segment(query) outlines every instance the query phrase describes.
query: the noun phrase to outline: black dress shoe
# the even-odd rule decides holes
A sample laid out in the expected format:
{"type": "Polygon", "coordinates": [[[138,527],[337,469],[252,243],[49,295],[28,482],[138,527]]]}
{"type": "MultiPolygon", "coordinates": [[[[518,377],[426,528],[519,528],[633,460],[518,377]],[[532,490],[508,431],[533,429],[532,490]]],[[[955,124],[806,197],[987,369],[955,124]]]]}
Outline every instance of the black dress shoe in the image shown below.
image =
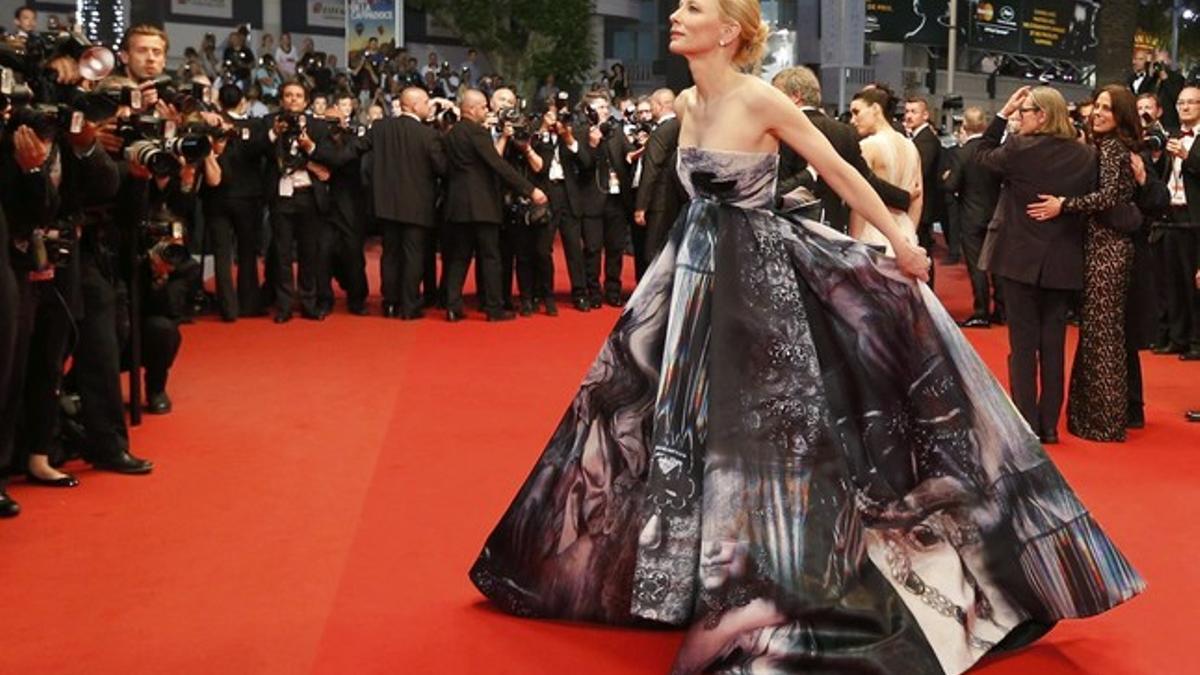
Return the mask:
{"type": "Polygon", "coordinates": [[[609,294],[605,296],[605,303],[613,307],[621,307],[625,304],[620,294],[609,294]]]}
{"type": "Polygon", "coordinates": [[[138,458],[125,451],[103,457],[92,457],[87,459],[96,469],[111,472],[130,475],[146,474],[150,473],[154,466],[152,462],[138,458]]]}
{"type": "Polygon", "coordinates": [[[1200,361],[1200,350],[1195,349],[1191,349],[1179,355],[1179,359],[1183,361],[1200,361]]]}
{"type": "Polygon", "coordinates": [[[973,316],[959,323],[959,326],[965,328],[990,328],[991,322],[985,317],[973,316]]]}
{"type": "Polygon", "coordinates": [[[425,314],[422,310],[418,310],[410,313],[403,313],[399,314],[398,318],[403,321],[408,321],[420,319],[424,318],[425,314]]]}
{"type": "Polygon", "coordinates": [[[535,311],[533,303],[531,300],[521,300],[519,314],[523,317],[528,317],[533,315],[535,311]]]}
{"type": "Polygon", "coordinates": [[[961,260],[959,256],[948,256],[943,259],[942,264],[945,265],[956,265],[960,264],[961,260]]]}
{"type": "Polygon", "coordinates": [[[301,316],[307,320],[318,321],[324,321],[328,314],[324,309],[318,309],[312,312],[306,311],[302,311],[301,316]]]}
{"type": "Polygon", "coordinates": [[[603,305],[603,300],[601,294],[588,295],[587,299],[591,309],[600,309],[603,305]]]}
{"type": "Polygon", "coordinates": [[[363,304],[356,303],[354,304],[348,305],[348,310],[350,314],[357,316],[367,316],[369,313],[367,307],[363,304]]]}
{"type": "Polygon", "coordinates": [[[1006,325],[1006,315],[1002,312],[994,312],[990,317],[990,323],[997,325],[1006,325]]]}
{"type": "Polygon", "coordinates": [[[1190,422],[1200,422],[1200,410],[1190,410],[1185,413],[1185,418],[1190,422]]]}
{"type": "Polygon", "coordinates": [[[21,510],[19,504],[8,495],[3,488],[0,488],[0,518],[11,518],[19,515],[21,510]]]}
{"type": "Polygon", "coordinates": [[[463,311],[459,310],[447,310],[446,315],[447,321],[452,322],[459,322],[465,318],[463,311]]]}
{"type": "Polygon", "coordinates": [[[1181,345],[1170,343],[1165,343],[1167,344],[1158,345],[1152,348],[1152,353],[1157,355],[1180,354],[1187,350],[1181,345]]]}
{"type": "Polygon", "coordinates": [[[382,309],[382,313],[385,318],[398,318],[400,315],[400,308],[398,304],[394,303],[388,303],[384,302],[382,309]]]}
{"type": "Polygon", "coordinates": [[[291,312],[280,312],[275,315],[273,321],[277,324],[281,324],[289,322],[292,318],[291,312]]]}
{"type": "Polygon", "coordinates": [[[27,473],[26,477],[28,484],[46,487],[61,488],[73,488],[78,486],[79,482],[77,478],[70,474],[65,474],[61,477],[53,479],[47,479],[41,478],[31,473],[27,473]]]}
{"type": "Polygon", "coordinates": [[[161,415],[170,413],[172,410],[172,401],[164,390],[148,395],[145,411],[150,414],[161,415]]]}
{"type": "Polygon", "coordinates": [[[544,304],[544,308],[545,314],[549,316],[554,317],[558,316],[558,312],[556,302],[553,298],[546,298],[544,304]]]}
{"type": "Polygon", "coordinates": [[[501,310],[503,311],[487,314],[487,321],[491,322],[506,321],[512,320],[516,318],[516,314],[514,312],[506,310],[501,310]]]}
{"type": "Polygon", "coordinates": [[[220,320],[225,323],[233,323],[237,321],[238,316],[228,315],[222,315],[220,320]]]}
{"type": "Polygon", "coordinates": [[[587,312],[591,310],[591,304],[589,300],[583,297],[578,297],[573,300],[573,305],[575,309],[581,312],[587,312]]]}
{"type": "Polygon", "coordinates": [[[1059,437],[1057,432],[1049,432],[1041,434],[1040,439],[1043,445],[1048,445],[1059,444],[1059,437]]]}

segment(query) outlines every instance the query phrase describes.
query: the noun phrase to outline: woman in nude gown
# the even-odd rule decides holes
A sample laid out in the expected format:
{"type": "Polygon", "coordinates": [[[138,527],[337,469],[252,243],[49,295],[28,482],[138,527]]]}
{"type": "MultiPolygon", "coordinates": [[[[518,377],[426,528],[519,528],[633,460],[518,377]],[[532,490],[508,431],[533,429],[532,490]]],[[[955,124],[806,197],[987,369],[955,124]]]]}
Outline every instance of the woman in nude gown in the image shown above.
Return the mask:
{"type": "MultiPolygon", "coordinates": [[[[862,137],[860,144],[864,158],[874,173],[886,181],[921,196],[923,190],[920,157],[914,143],[891,127],[884,108],[889,104],[888,95],[877,89],[865,89],[854,96],[850,106],[851,122],[862,137]]],[[[859,212],[853,211],[850,222],[850,235],[865,243],[885,246],[888,255],[893,255],[893,250],[888,239],[859,212]]],[[[890,210],[895,222],[909,241],[917,243],[916,225],[919,221],[924,198],[919,196],[911,201],[908,211],[890,210]]]]}
{"type": "Polygon", "coordinates": [[[787,96],[738,69],[757,62],[767,35],[756,0],[683,0],[671,19],[670,50],[688,58],[695,86],[679,95],[679,177],[692,198],[633,294],[539,459],[469,571],[473,584],[498,607],[515,615],[687,629],[672,671],[679,673],[961,673],[985,655],[1027,644],[1061,619],[1100,613],[1139,593],[1144,583],[1071,491],[998,384],[924,283],[930,260],[908,237],[859,173],[844,162],[787,96]],[[819,224],[773,212],[779,142],[794,148],[893,245],[894,258],[819,224]]]}

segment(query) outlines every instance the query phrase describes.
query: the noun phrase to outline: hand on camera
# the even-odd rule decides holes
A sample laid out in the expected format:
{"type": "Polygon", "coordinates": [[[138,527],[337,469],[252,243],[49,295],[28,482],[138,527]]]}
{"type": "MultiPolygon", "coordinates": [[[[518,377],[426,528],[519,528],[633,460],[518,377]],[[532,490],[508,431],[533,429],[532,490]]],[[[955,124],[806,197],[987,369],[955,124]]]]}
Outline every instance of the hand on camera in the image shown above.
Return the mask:
{"type": "Polygon", "coordinates": [[[1181,159],[1185,159],[1187,155],[1187,151],[1184,146],[1181,140],[1177,138],[1172,138],[1167,141],[1165,148],[1168,153],[1173,156],[1181,159]]]}
{"type": "Polygon", "coordinates": [[[298,138],[298,142],[301,149],[306,153],[311,154],[316,146],[314,141],[309,136],[305,127],[301,132],[298,138]]]}
{"type": "Polygon", "coordinates": [[[115,119],[104,123],[97,127],[95,133],[96,138],[105,151],[112,155],[116,155],[120,153],[124,145],[124,141],[116,132],[117,124],[115,119]]]}
{"type": "Polygon", "coordinates": [[[538,188],[535,188],[531,194],[530,198],[533,204],[540,206],[544,205],[548,203],[548,198],[544,192],[538,188]]]}
{"type": "Polygon", "coordinates": [[[36,135],[34,131],[26,125],[21,125],[13,134],[14,151],[17,162],[22,171],[27,173],[41,168],[45,163],[49,155],[50,144],[36,135]]]}
{"type": "Polygon", "coordinates": [[[47,70],[54,71],[57,84],[72,86],[79,84],[83,78],[82,78],[79,67],[78,62],[67,56],[60,56],[49,61],[46,65],[47,70]]]}
{"type": "Polygon", "coordinates": [[[603,133],[599,126],[592,126],[589,130],[588,142],[591,148],[596,148],[603,139],[603,133]]]}
{"type": "Polygon", "coordinates": [[[68,135],[68,140],[71,146],[76,153],[81,154],[88,152],[95,145],[98,135],[98,128],[93,123],[84,121],[79,133],[73,133],[68,135]]]}

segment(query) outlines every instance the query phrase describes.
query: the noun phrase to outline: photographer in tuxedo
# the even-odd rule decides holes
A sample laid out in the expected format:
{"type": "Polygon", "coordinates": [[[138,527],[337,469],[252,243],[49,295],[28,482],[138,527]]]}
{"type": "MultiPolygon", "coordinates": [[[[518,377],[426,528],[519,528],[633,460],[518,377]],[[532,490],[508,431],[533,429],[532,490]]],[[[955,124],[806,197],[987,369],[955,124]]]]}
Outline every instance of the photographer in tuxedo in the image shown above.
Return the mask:
{"type": "Polygon", "coordinates": [[[991,324],[1005,322],[1001,288],[993,283],[988,273],[979,268],[979,260],[985,238],[999,198],[1001,178],[978,160],[978,154],[984,146],[982,137],[989,121],[981,108],[969,107],[963,111],[962,144],[951,152],[948,168],[944,174],[942,184],[946,192],[957,195],[960,213],[962,248],[968,270],[973,296],[973,314],[959,325],[966,328],[988,328],[991,324]],[[994,288],[995,308],[991,308],[994,288]]]}
{"type": "Polygon", "coordinates": [[[330,170],[329,184],[330,206],[326,213],[320,246],[321,266],[330,272],[319,278],[318,307],[323,314],[331,313],[334,302],[332,281],[335,277],[346,294],[348,312],[360,316],[367,315],[366,303],[368,294],[365,256],[366,218],[363,188],[360,141],[365,137],[367,129],[354,120],[355,99],[347,90],[336,95],[334,106],[326,111],[328,133],[313,151],[313,159],[330,170]]]}
{"type": "MultiPolygon", "coordinates": [[[[581,113],[578,120],[567,103],[568,99],[564,91],[558,96],[552,120],[548,118],[549,130],[542,137],[538,150],[544,162],[546,192],[551,208],[552,230],[558,231],[562,244],[571,290],[573,305],[579,311],[591,310],[591,304],[587,297],[587,282],[584,263],[582,228],[584,209],[584,189],[588,172],[592,165],[592,156],[577,138],[585,133],[586,119],[581,113]]],[[[553,282],[549,290],[553,293],[553,282]]]]}
{"type": "Polygon", "coordinates": [[[686,196],[678,177],[676,163],[680,123],[675,114],[675,95],[670,89],[658,89],[651,95],[652,112],[657,126],[651,134],[642,157],[642,171],[635,204],[633,238],[636,260],[637,275],[639,279],[665,244],[667,235],[685,201],[686,196]],[[640,240],[642,249],[637,251],[640,240]]]}
{"type": "Polygon", "coordinates": [[[595,123],[588,127],[587,147],[593,159],[591,168],[583,173],[582,197],[584,202],[583,235],[587,300],[591,308],[599,308],[602,301],[615,308],[623,305],[621,277],[625,247],[628,241],[634,203],[630,165],[626,158],[634,150],[622,127],[611,115],[611,103],[605,94],[592,93],[584,101],[596,114],[595,123]],[[604,258],[603,271],[603,286],[601,286],[601,254],[604,258]]]}
{"type": "Polygon", "coordinates": [[[499,230],[503,219],[501,180],[518,193],[529,196],[535,204],[546,204],[546,195],[518,173],[499,155],[484,123],[487,116],[487,98],[478,90],[470,89],[463,94],[461,105],[461,118],[445,137],[448,173],[445,217],[451,246],[446,276],[447,314],[448,321],[460,321],[465,315],[461,291],[473,253],[482,270],[482,305],[489,321],[511,320],[516,315],[503,309],[500,294],[499,230]]]}
{"type": "Polygon", "coordinates": [[[373,124],[362,143],[373,180],[371,195],[374,210],[382,231],[381,273],[384,317],[410,320],[423,317],[420,286],[425,270],[425,252],[429,241],[435,234],[438,181],[446,172],[446,160],[441,136],[425,122],[430,113],[430,99],[425,89],[409,86],[400,95],[401,115],[396,117],[380,119],[373,124]]]}
{"type": "Polygon", "coordinates": [[[317,292],[328,272],[320,254],[322,231],[326,224],[322,216],[329,207],[328,180],[331,174],[327,168],[311,160],[311,154],[329,132],[325,121],[307,114],[308,90],[299,81],[290,81],[281,86],[281,111],[266,118],[271,149],[265,172],[272,226],[271,265],[274,269],[276,312],[274,322],[285,323],[291,320],[294,300],[298,296],[303,318],[322,321],[327,314],[318,303],[317,292]],[[293,244],[300,258],[297,273],[293,273],[293,244]]]}
{"type": "MultiPolygon", "coordinates": [[[[907,211],[913,197],[909,192],[882,179],[870,169],[862,155],[857,132],[853,127],[830,117],[821,111],[822,97],[819,80],[810,69],[800,66],[785,69],[776,74],[771,85],[786,94],[829,141],[839,155],[864,176],[888,207],[907,211]]],[[[779,179],[777,185],[777,198],[781,202],[798,188],[806,189],[818,198],[823,217],[813,217],[844,233],[848,232],[850,213],[849,207],[808,164],[806,159],[784,144],[780,149],[779,179]]]]}
{"type": "Polygon", "coordinates": [[[224,151],[219,158],[222,177],[221,184],[214,188],[205,188],[202,193],[206,223],[211,230],[215,249],[215,268],[214,273],[220,317],[223,321],[233,322],[239,317],[260,315],[262,311],[258,262],[263,204],[263,176],[264,163],[272,148],[263,121],[250,118],[247,113],[247,102],[237,85],[227,84],[220,89],[218,97],[223,113],[223,125],[230,133],[224,151]],[[237,282],[235,291],[232,268],[236,252],[237,282]]]}

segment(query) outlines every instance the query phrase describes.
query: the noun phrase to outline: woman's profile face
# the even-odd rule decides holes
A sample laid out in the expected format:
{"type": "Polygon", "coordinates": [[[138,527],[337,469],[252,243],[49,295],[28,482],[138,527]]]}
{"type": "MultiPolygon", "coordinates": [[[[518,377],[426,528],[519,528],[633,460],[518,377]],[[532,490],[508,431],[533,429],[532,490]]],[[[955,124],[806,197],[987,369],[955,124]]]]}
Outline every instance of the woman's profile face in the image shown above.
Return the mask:
{"type": "Polygon", "coordinates": [[[856,128],[860,136],[867,136],[873,133],[878,122],[881,112],[878,105],[874,104],[869,104],[865,101],[861,99],[856,99],[851,102],[850,109],[850,123],[856,128]]]}
{"type": "Polygon", "coordinates": [[[719,48],[723,30],[727,32],[729,22],[721,16],[717,0],[680,0],[680,4],[670,17],[669,49],[672,53],[685,56],[704,53],[719,48]]]}
{"type": "Polygon", "coordinates": [[[1111,95],[1107,92],[1103,92],[1098,95],[1092,110],[1091,119],[1092,130],[1096,134],[1101,135],[1110,133],[1114,131],[1116,127],[1116,121],[1113,113],[1111,95]]]}

